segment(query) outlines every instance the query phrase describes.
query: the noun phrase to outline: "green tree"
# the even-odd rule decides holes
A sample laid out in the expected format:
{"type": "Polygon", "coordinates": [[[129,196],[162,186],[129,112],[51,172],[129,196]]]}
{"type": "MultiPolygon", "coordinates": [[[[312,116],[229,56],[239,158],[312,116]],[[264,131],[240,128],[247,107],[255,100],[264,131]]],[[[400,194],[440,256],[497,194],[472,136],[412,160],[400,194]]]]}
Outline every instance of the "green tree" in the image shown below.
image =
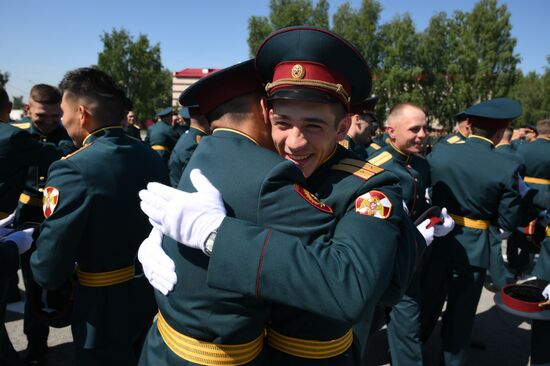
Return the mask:
{"type": "Polygon", "coordinates": [[[160,54],[160,44],[151,45],[146,35],[140,34],[135,40],[126,29],[114,30],[109,33],[105,32],[101,37],[103,44],[103,50],[99,53],[97,67],[113,77],[125,90],[128,97],[133,101],[134,111],[140,119],[150,118],[155,115],[157,110],[171,104],[171,72],[162,66],[160,54]]]}
{"type": "Polygon", "coordinates": [[[10,75],[8,72],[1,72],[0,70],[0,87],[3,87],[8,83],[10,75]]]}
{"type": "Polygon", "coordinates": [[[419,82],[422,76],[422,69],[418,64],[418,49],[420,40],[420,36],[416,31],[414,23],[410,15],[407,12],[405,15],[395,17],[389,22],[381,26],[380,31],[381,56],[379,67],[380,76],[374,86],[375,94],[380,97],[380,107],[387,109],[396,104],[402,102],[412,102],[422,105],[422,94],[419,86],[419,82]]]}
{"type": "Polygon", "coordinates": [[[13,104],[12,108],[15,109],[24,109],[23,96],[14,96],[12,99],[12,104],[13,104]]]}
{"type": "Polygon", "coordinates": [[[253,16],[249,18],[248,25],[249,34],[248,38],[249,52],[251,57],[255,55],[257,49],[266,36],[279,29],[291,26],[308,25],[323,27],[328,29],[328,11],[329,5],[327,0],[319,0],[315,6],[313,4],[311,0],[270,0],[270,12],[269,17],[263,17],[253,16]]]}
{"type": "Polygon", "coordinates": [[[333,30],[337,33],[341,35],[355,46],[363,55],[374,74],[376,74],[380,58],[380,43],[378,37],[380,12],[383,8],[377,0],[363,0],[359,9],[356,10],[352,8],[349,2],[343,3],[337,10],[333,16],[333,30]]]}

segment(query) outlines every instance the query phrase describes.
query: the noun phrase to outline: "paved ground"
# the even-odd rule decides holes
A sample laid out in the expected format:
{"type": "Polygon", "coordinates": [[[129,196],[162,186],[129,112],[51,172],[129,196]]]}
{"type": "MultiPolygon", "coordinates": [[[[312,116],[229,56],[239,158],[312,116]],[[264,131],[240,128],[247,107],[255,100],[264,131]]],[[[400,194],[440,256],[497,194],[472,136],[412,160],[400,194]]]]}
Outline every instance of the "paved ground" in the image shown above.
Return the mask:
{"type": "MultiPolygon", "coordinates": [[[[506,365],[515,366],[528,365],[529,355],[529,342],[530,324],[522,319],[503,312],[494,305],[493,298],[494,294],[484,288],[478,308],[476,321],[473,334],[473,339],[476,344],[484,344],[485,349],[473,348],[467,366],[495,366],[506,365]]],[[[72,339],[69,327],[58,329],[52,328],[48,342],[50,347],[48,365],[57,366],[73,365],[72,346],[72,339]]],[[[22,332],[23,324],[22,316],[19,312],[22,308],[22,303],[10,304],[6,322],[8,333],[16,349],[23,358],[26,347],[26,339],[22,332]]],[[[387,353],[386,333],[383,331],[375,336],[372,344],[374,351],[373,360],[368,365],[382,365],[389,364],[387,353]]],[[[438,362],[440,345],[439,338],[439,329],[437,328],[425,348],[425,366],[435,366],[438,362]]]]}

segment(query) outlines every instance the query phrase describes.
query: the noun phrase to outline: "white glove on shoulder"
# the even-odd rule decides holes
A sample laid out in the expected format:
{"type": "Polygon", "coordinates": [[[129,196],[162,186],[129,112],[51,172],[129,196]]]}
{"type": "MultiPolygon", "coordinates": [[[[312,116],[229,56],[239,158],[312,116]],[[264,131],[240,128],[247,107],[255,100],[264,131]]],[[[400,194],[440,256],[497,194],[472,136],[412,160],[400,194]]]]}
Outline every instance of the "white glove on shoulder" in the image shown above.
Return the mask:
{"type": "Polygon", "coordinates": [[[12,231],[12,230],[5,227],[9,225],[14,221],[15,213],[13,213],[1,220],[0,221],[0,237],[1,237],[8,234],[8,233],[12,231]]]}
{"type": "Polygon", "coordinates": [[[138,260],[141,262],[145,276],[153,287],[165,295],[172,291],[177,281],[177,276],[175,270],[175,265],[173,261],[163,250],[161,246],[162,240],[162,233],[154,227],[149,235],[141,244],[138,251],[138,260]]]}
{"type": "Polygon", "coordinates": [[[446,235],[452,231],[454,229],[455,223],[451,216],[448,215],[447,210],[445,207],[441,210],[440,218],[444,221],[443,222],[442,224],[434,225],[434,236],[437,237],[442,237],[446,235]]]}
{"type": "Polygon", "coordinates": [[[427,247],[428,246],[433,242],[434,238],[434,226],[427,228],[427,227],[430,223],[430,219],[427,219],[420,223],[417,227],[418,230],[424,238],[426,242],[427,247]]]}
{"type": "Polygon", "coordinates": [[[1,240],[4,242],[12,242],[17,245],[19,254],[22,254],[29,250],[32,244],[33,240],[32,236],[35,228],[30,228],[20,231],[15,231],[10,234],[6,236],[1,240]]]}
{"type": "Polygon", "coordinates": [[[543,291],[542,294],[547,300],[550,299],[550,284],[546,286],[543,291]]]}
{"type": "Polygon", "coordinates": [[[149,216],[151,223],[165,235],[189,247],[204,251],[205,242],[210,233],[219,227],[226,216],[226,212],[220,192],[215,188],[199,169],[193,169],[190,174],[190,179],[197,192],[192,193],[180,191],[171,187],[157,183],[149,183],[146,190],[140,191],[141,205],[142,210],[149,216]]]}

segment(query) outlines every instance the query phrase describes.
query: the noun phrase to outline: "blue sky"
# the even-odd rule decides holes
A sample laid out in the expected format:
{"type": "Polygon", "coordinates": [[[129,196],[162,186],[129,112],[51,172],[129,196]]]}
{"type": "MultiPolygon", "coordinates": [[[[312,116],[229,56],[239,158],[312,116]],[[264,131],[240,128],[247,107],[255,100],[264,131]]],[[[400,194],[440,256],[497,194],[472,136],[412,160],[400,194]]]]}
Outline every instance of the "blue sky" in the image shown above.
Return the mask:
{"type": "MultiPolygon", "coordinates": [[[[11,96],[23,95],[25,101],[32,85],[36,83],[47,83],[57,85],[65,72],[78,67],[95,64],[102,47],[100,36],[104,31],[125,27],[132,35],[147,34],[152,43],[160,42],[163,64],[173,72],[188,67],[225,67],[248,58],[247,33],[247,22],[250,15],[269,15],[269,0],[233,0],[225,1],[203,0],[158,0],[154,1],[128,0],[3,0],[1,7],[0,70],[12,74],[6,89],[11,96]]],[[[513,35],[517,40],[516,52],[522,57],[521,70],[542,73],[547,65],[546,56],[550,54],[550,33],[547,28],[547,19],[550,12],[550,0],[499,0],[499,4],[506,4],[512,15],[513,35]]],[[[418,31],[423,31],[431,16],[440,11],[446,11],[449,15],[455,10],[471,11],[476,0],[380,0],[383,7],[381,23],[391,20],[394,16],[408,12],[412,15],[418,31]]],[[[344,0],[329,0],[331,15],[344,0]]],[[[351,0],[351,5],[356,8],[360,6],[361,0],[351,0]]]]}

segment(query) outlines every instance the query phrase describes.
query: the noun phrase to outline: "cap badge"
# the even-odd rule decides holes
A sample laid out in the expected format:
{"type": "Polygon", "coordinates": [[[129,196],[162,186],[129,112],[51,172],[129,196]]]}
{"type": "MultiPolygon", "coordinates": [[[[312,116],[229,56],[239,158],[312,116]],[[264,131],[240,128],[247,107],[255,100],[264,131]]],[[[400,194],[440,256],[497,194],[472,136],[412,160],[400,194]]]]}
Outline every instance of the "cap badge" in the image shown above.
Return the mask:
{"type": "Polygon", "coordinates": [[[303,66],[299,64],[297,64],[293,66],[291,72],[292,79],[303,79],[305,76],[305,70],[303,66]]]}

